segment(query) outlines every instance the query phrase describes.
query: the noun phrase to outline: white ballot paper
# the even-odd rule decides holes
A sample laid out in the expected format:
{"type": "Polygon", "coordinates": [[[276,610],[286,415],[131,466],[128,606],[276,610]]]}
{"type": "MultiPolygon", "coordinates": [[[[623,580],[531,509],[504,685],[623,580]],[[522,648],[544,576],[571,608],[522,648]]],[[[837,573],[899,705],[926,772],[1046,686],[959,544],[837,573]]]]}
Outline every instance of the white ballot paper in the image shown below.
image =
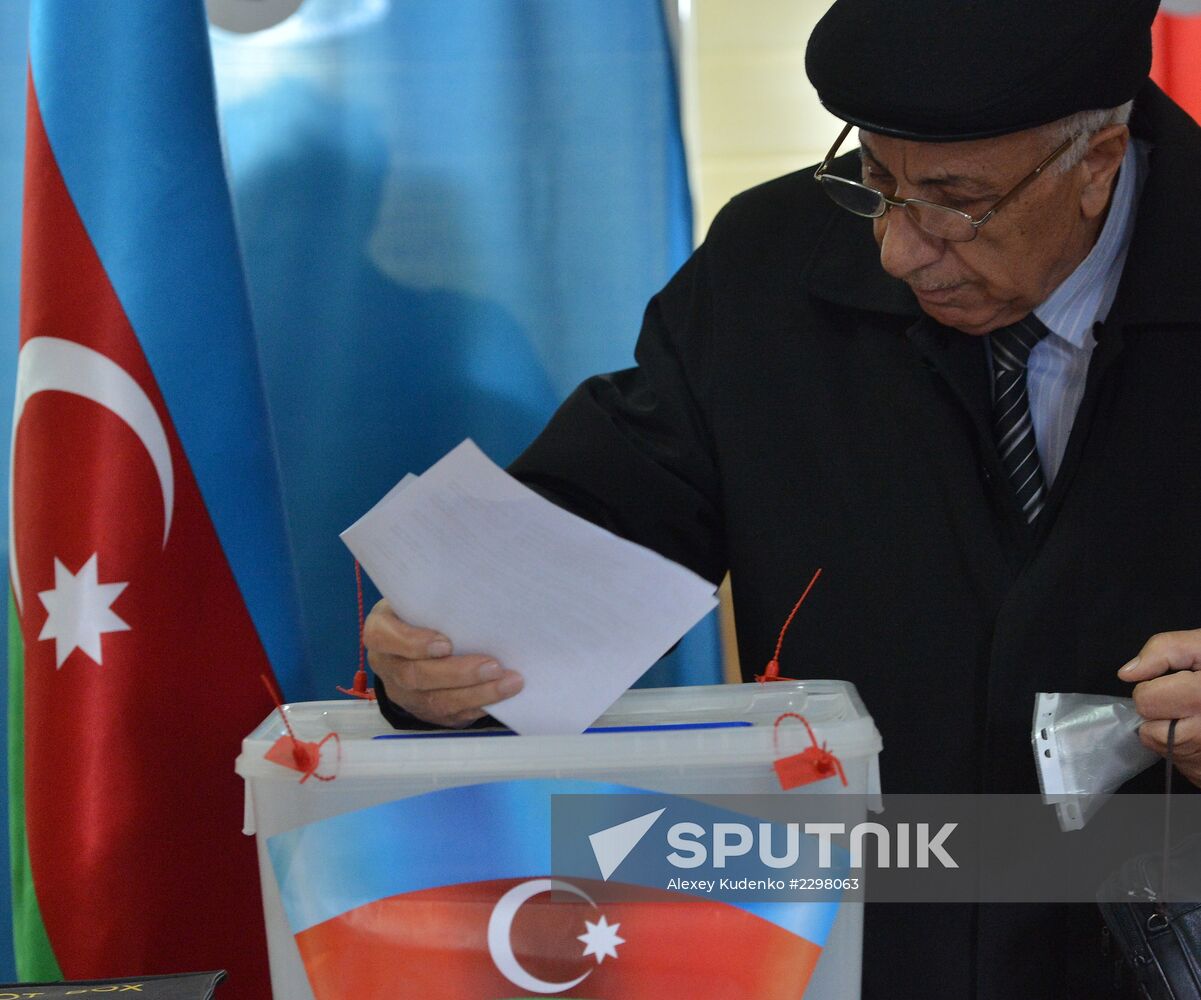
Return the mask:
{"type": "Polygon", "coordinates": [[[409,476],[340,536],[402,619],[440,631],[451,639],[455,654],[486,653],[525,677],[522,692],[487,709],[500,721],[522,735],[581,733],[717,602],[713,585],[688,569],[556,507],[493,464],[472,441],[464,441],[418,478],[409,476]]]}

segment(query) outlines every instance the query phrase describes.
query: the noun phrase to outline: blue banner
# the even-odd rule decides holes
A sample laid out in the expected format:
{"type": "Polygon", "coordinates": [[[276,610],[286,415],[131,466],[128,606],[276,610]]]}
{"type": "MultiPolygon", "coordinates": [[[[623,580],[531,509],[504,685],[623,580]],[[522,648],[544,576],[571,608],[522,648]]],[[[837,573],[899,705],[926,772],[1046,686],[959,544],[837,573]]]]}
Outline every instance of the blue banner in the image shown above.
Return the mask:
{"type": "MultiPolygon", "coordinates": [[[[499,4],[489,0],[339,0],[310,0],[278,27],[247,35],[214,31],[214,59],[239,221],[301,590],[312,683],[287,692],[290,698],[326,698],[355,671],[357,630],[352,560],[336,537],[407,472],[421,472],[468,436],[502,466],[518,455],[569,391],[591,373],[629,367],[643,307],[691,250],[691,219],[672,57],[659,0],[536,0],[499,4]]],[[[651,677],[660,684],[721,680],[712,616],[651,677]]]]}

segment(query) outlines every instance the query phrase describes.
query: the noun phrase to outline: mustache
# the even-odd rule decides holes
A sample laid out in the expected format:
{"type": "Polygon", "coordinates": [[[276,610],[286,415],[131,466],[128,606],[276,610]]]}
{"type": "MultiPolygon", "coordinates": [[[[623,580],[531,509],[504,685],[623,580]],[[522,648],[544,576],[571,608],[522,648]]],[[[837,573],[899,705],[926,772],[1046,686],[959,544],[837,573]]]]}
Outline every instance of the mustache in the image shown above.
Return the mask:
{"type": "Polygon", "coordinates": [[[957,287],[963,283],[962,278],[937,278],[919,272],[915,272],[902,278],[913,290],[923,292],[937,292],[957,287]]]}

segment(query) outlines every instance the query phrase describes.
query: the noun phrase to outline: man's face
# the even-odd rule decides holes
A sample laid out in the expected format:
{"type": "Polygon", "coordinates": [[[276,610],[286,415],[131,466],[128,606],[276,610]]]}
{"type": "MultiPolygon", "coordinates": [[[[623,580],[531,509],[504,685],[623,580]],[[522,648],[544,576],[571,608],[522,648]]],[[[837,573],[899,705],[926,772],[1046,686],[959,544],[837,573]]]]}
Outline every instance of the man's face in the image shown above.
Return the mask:
{"type": "MultiPolygon", "coordinates": [[[[910,285],[924,311],[942,324],[979,336],[1028,315],[1084,259],[1095,240],[1100,217],[1082,196],[1088,170],[1082,165],[1063,171],[1050,167],[978,230],[974,240],[964,243],[949,242],[922,231],[904,210],[893,208],[873,224],[884,270],[910,285]]],[[[863,182],[894,198],[921,198],[980,217],[1051,152],[1053,147],[1037,129],[991,139],[951,143],[934,143],[903,140],[861,131],[863,182]]]]}

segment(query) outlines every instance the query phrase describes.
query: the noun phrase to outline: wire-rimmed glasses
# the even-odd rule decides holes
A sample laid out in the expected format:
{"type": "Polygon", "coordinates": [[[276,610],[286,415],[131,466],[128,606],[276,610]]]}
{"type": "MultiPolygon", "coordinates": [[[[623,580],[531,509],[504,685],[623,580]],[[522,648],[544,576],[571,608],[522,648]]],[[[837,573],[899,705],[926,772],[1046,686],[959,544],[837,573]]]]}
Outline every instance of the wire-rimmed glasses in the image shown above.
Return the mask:
{"type": "Polygon", "coordinates": [[[829,173],[830,163],[852,128],[853,124],[847,124],[814,174],[829,197],[841,207],[861,217],[880,218],[892,207],[903,208],[915,224],[930,235],[953,242],[968,242],[974,239],[980,227],[990,220],[1006,203],[1012,200],[1069,148],[1076,137],[1067,138],[1029,173],[991,206],[989,210],[977,217],[947,206],[916,198],[895,199],[868,185],[829,173]]]}

